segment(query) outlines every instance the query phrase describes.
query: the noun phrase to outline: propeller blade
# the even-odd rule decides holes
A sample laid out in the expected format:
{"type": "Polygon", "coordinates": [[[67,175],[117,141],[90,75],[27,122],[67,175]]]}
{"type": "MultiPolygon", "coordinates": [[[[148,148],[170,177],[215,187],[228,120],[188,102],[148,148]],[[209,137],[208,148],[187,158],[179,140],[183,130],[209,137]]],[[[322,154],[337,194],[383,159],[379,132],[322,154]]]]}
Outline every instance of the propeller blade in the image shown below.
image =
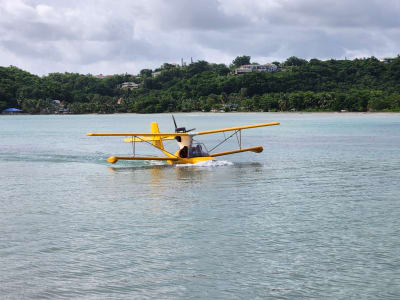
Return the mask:
{"type": "Polygon", "coordinates": [[[175,132],[178,133],[183,133],[187,132],[185,127],[177,127],[176,121],[173,115],[172,116],[175,127],[175,132]]]}
{"type": "Polygon", "coordinates": [[[177,128],[177,126],[176,121],[173,115],[172,116],[175,128],[175,132],[177,128]]]}

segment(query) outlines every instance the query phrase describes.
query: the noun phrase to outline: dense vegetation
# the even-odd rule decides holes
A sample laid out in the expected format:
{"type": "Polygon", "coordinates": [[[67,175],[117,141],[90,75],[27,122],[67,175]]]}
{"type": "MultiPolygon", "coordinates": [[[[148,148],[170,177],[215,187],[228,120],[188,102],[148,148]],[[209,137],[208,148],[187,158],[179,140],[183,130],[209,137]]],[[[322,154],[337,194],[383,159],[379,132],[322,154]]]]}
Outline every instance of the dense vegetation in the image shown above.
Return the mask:
{"type": "Polygon", "coordinates": [[[238,110],[245,111],[338,111],[342,110],[353,111],[400,111],[400,56],[382,61],[373,57],[364,59],[323,61],[316,59],[306,60],[295,57],[288,58],[284,63],[273,62],[280,67],[278,72],[264,72],[232,75],[234,68],[251,61],[249,56],[236,57],[230,67],[223,64],[211,64],[205,61],[198,61],[184,67],[166,64],[153,72],[159,72],[157,77],[152,76],[153,70],[145,69],[136,76],[126,74],[113,76],[101,79],[91,75],[84,75],[73,73],[54,73],[41,77],[29,73],[12,66],[8,67],[0,67],[0,110],[9,107],[17,107],[28,113],[57,112],[59,108],[53,99],[61,100],[63,109],[75,113],[93,113],[135,112],[144,113],[182,111],[238,110]],[[135,82],[141,84],[140,88],[130,90],[121,88],[122,82],[135,82]]]}

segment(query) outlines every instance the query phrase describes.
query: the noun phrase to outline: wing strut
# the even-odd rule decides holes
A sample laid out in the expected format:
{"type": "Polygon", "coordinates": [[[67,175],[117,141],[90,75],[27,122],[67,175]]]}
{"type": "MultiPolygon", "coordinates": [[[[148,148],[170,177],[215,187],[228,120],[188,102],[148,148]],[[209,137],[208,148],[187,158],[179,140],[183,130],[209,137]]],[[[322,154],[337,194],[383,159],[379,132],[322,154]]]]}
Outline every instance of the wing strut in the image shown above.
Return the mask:
{"type": "Polygon", "coordinates": [[[238,142],[239,147],[241,150],[241,130],[235,130],[234,133],[233,133],[229,136],[223,140],[211,149],[209,152],[211,152],[219,146],[224,143],[228,140],[235,135],[236,135],[238,142]],[[237,133],[239,133],[240,137],[238,139],[237,133]]]}
{"type": "MultiPolygon", "coordinates": [[[[177,159],[179,158],[175,155],[169,152],[164,149],[161,149],[161,148],[154,145],[148,141],[143,139],[139,136],[132,136],[132,143],[135,145],[135,140],[137,139],[142,141],[161,151],[169,157],[165,157],[167,158],[172,158],[173,161],[175,157],[177,159]]],[[[135,146],[134,146],[133,150],[134,152],[134,157],[135,155],[135,146]]]]}

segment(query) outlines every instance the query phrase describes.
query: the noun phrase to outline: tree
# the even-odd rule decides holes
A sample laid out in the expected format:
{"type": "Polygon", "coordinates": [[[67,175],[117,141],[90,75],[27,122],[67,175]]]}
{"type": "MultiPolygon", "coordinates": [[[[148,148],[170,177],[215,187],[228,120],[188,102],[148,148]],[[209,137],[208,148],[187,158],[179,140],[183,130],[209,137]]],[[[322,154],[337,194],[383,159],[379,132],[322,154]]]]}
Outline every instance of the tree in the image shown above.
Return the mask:
{"type": "Polygon", "coordinates": [[[162,65],[162,69],[167,70],[175,68],[175,65],[167,63],[165,63],[162,65]]]}
{"type": "Polygon", "coordinates": [[[230,73],[230,69],[224,64],[214,64],[213,63],[212,68],[214,71],[215,72],[219,75],[224,76],[230,73]]]}
{"type": "Polygon", "coordinates": [[[142,69],[140,72],[140,75],[144,78],[153,76],[152,75],[152,70],[150,69],[142,69]]]}
{"type": "Polygon", "coordinates": [[[0,101],[0,112],[5,109],[7,108],[7,103],[4,101],[0,101]]]}
{"type": "Polygon", "coordinates": [[[308,62],[306,60],[292,56],[293,57],[289,57],[284,63],[285,66],[303,66],[307,64],[308,62]]]}
{"type": "MultiPolygon", "coordinates": [[[[223,107],[242,108],[248,110],[336,110],[346,109],[352,111],[381,110],[400,111],[400,57],[388,58],[383,61],[372,58],[349,60],[338,60],[332,59],[324,61],[316,59],[306,60],[294,56],[287,59],[280,72],[253,72],[237,76],[229,76],[231,70],[223,64],[211,64],[206,61],[199,61],[183,67],[175,67],[169,64],[163,64],[157,77],[152,77],[152,69],[142,69],[140,79],[125,73],[101,79],[93,76],[74,73],[54,73],[40,77],[14,67],[0,67],[0,108],[12,107],[21,108],[26,112],[37,113],[51,112],[55,110],[52,105],[55,99],[62,101],[63,105],[75,113],[91,113],[136,112],[149,113],[156,112],[206,110],[223,107]],[[120,88],[121,82],[132,81],[143,84],[138,89],[124,90],[120,88]],[[116,104],[119,97],[124,99],[121,104],[116,104]]],[[[231,68],[250,63],[250,56],[239,56],[233,62],[231,68]]]]}
{"type": "Polygon", "coordinates": [[[187,68],[187,75],[190,77],[192,77],[197,74],[202,72],[209,71],[211,68],[208,62],[203,60],[202,60],[190,64],[187,68]]]}
{"type": "Polygon", "coordinates": [[[250,60],[251,58],[250,56],[242,55],[244,56],[239,56],[235,58],[232,62],[232,65],[235,67],[241,67],[239,66],[250,64],[250,60]]]}

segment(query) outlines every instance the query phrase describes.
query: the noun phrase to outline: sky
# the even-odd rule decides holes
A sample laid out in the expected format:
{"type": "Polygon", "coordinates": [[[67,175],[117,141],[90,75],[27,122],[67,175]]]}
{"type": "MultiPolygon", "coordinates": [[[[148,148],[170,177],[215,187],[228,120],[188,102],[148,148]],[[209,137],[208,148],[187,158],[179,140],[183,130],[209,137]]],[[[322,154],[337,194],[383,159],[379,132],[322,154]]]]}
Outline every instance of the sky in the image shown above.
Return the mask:
{"type": "Polygon", "coordinates": [[[400,0],[208,0],[37,0],[0,0],[0,66],[13,65],[35,74],[42,75],[55,72],[76,72],[84,74],[136,74],[143,68],[155,69],[165,63],[180,63],[182,58],[186,62],[204,60],[209,62],[230,64],[236,56],[251,55],[251,61],[262,64],[274,61],[285,61],[290,55],[306,59],[349,59],[374,56],[380,58],[397,56],[400,52],[400,0]]]}

